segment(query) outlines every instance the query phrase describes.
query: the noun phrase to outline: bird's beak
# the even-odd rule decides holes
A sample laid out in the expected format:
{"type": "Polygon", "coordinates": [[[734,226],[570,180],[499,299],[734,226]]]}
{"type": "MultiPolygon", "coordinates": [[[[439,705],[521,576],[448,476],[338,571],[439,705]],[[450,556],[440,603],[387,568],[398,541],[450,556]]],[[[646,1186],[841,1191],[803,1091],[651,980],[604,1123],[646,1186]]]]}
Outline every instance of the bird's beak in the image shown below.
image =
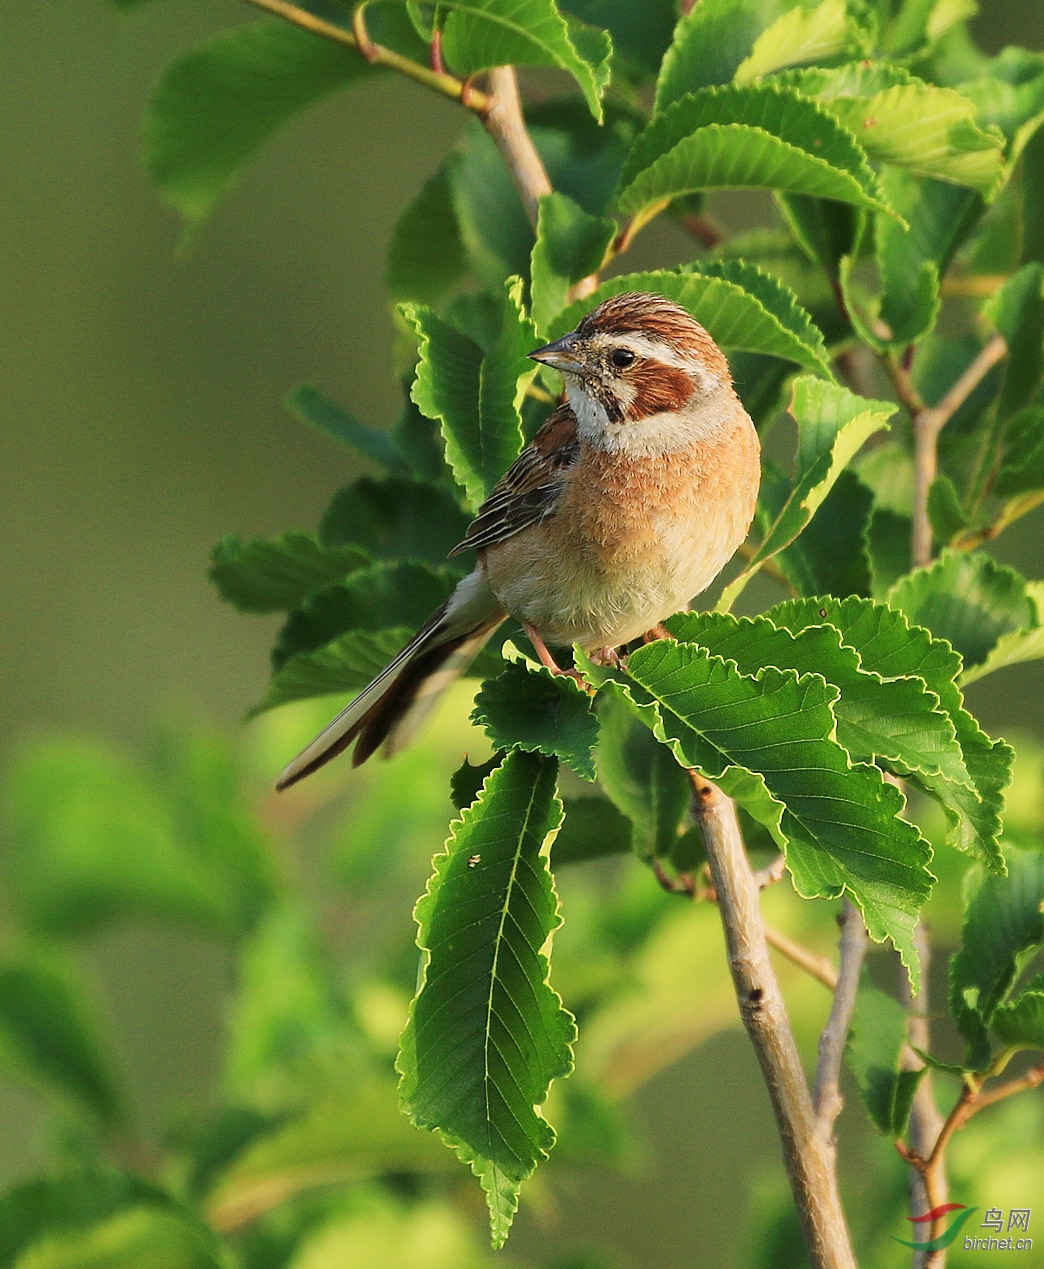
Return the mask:
{"type": "Polygon", "coordinates": [[[579,374],[584,369],[583,364],[577,359],[577,340],[575,332],[571,333],[528,354],[530,358],[561,371],[579,374]]]}

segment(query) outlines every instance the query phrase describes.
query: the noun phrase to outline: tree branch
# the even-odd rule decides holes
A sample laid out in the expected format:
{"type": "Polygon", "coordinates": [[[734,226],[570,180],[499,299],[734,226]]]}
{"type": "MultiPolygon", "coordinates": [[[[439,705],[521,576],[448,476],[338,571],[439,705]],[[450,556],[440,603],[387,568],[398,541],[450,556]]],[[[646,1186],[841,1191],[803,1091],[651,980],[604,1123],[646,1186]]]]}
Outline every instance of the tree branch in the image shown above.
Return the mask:
{"type": "MultiPolygon", "coordinates": [[[[368,39],[364,40],[367,60],[394,70],[443,95],[460,102],[479,114],[488,106],[487,96],[471,88],[467,82],[417,63],[388,48],[374,43],[368,39]]],[[[296,25],[347,47],[356,48],[362,53],[357,35],[334,23],[325,20],[285,0],[244,0],[248,4],[291,22],[296,25]]]]}
{"type": "Polygon", "coordinates": [[[838,1189],[833,1148],[821,1134],[780,989],[771,964],[758,899],[758,892],[744,848],[734,803],[713,784],[691,770],[694,816],[703,836],[724,929],[730,967],[742,1018],[758,1057],[768,1087],[782,1139],[786,1167],[814,1269],[856,1269],[838,1189]]]}
{"type": "Polygon", "coordinates": [[[839,1089],[841,1064],[854,1010],[862,966],[868,943],[867,931],[859,912],[847,898],[838,917],[841,933],[839,943],[839,967],[832,1007],[819,1043],[818,1060],[814,1092],[814,1106],[821,1131],[828,1140],[832,1137],[833,1126],[843,1104],[839,1089]]]}
{"type": "Polygon", "coordinates": [[[514,67],[497,67],[489,72],[490,94],[483,109],[478,112],[487,131],[497,146],[512,176],[531,225],[536,229],[540,198],[553,190],[543,163],[525,126],[514,67]]]}

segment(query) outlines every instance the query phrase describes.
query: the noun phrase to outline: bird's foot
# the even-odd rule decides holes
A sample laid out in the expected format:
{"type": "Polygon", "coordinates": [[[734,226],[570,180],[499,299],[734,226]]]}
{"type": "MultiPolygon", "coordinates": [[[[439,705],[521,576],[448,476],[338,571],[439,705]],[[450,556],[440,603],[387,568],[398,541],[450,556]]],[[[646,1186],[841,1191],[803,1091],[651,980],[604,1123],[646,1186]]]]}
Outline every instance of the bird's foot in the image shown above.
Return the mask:
{"type": "Polygon", "coordinates": [[[522,618],[521,623],[540,662],[555,675],[562,675],[568,672],[559,666],[548,649],[542,637],[533,625],[522,618]]]}
{"type": "Polygon", "coordinates": [[[591,654],[591,660],[595,665],[609,666],[613,668],[620,669],[625,668],[625,664],[619,653],[615,648],[608,647],[604,647],[597,650],[591,654]]]}

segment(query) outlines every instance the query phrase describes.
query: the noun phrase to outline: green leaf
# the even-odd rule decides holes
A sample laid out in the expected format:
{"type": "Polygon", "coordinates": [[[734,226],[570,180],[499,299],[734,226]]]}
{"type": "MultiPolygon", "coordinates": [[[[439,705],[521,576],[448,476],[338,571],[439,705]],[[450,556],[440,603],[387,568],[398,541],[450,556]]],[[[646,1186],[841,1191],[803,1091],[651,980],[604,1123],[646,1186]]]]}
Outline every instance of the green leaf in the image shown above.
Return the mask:
{"type": "Polygon", "coordinates": [[[670,745],[678,761],[714,780],[770,832],[787,853],[788,865],[798,891],[807,897],[837,897],[847,890],[860,908],[873,939],[891,939],[915,979],[918,965],[912,936],[919,909],[927,899],[933,879],[927,867],[932,852],[912,824],[899,818],[904,798],[874,767],[854,763],[834,738],[836,689],[814,674],[803,677],[767,666],[754,677],[741,674],[734,662],[725,661],[692,644],[658,640],[629,654],[627,676],[587,666],[588,677],[629,694],[658,739],[670,745]]]}
{"type": "Polygon", "coordinates": [[[385,271],[385,284],[391,301],[434,305],[468,273],[468,260],[453,202],[453,194],[447,169],[443,165],[424,185],[396,222],[389,245],[385,271]]]}
{"type": "Polygon", "coordinates": [[[559,8],[589,24],[607,29],[612,39],[614,52],[629,63],[648,73],[656,72],[670,43],[677,17],[673,0],[648,0],[640,6],[629,0],[561,0],[559,8]]]}
{"type": "Polygon", "coordinates": [[[785,12],[759,35],[749,54],[737,68],[732,82],[743,85],[785,67],[815,63],[820,64],[841,54],[869,52],[870,34],[867,25],[856,20],[843,0],[824,0],[811,9],[798,5],[785,12]]]}
{"type": "Polygon", "coordinates": [[[1008,351],[997,410],[999,419],[1006,419],[1027,405],[1040,387],[1044,368],[1044,263],[1034,262],[1026,265],[1006,283],[984,308],[984,312],[996,325],[1007,343],[1008,351]]]}
{"type": "Polygon", "coordinates": [[[919,175],[966,185],[990,199],[1004,176],[1003,135],[996,129],[983,129],[977,124],[975,104],[955,90],[925,83],[900,68],[863,61],[832,70],[817,68],[787,73],[775,80],[813,98],[853,135],[869,156],[883,163],[905,167],[919,175]]]}
{"type": "Polygon", "coordinates": [[[904,1135],[914,1093],[927,1068],[910,1071],[903,1070],[902,1061],[906,1045],[907,1013],[897,1001],[877,988],[864,975],[859,987],[846,1052],[847,1062],[856,1079],[863,1102],[876,1129],[893,1139],[904,1135]]]}
{"type": "Polygon", "coordinates": [[[613,804],[628,817],[633,826],[632,845],[641,858],[666,858],[677,845],[681,823],[689,809],[690,789],[688,779],[668,748],[659,742],[637,717],[624,699],[614,694],[602,694],[598,702],[598,713],[601,729],[597,763],[599,781],[613,804]]]}
{"type": "Polygon", "coordinates": [[[354,1086],[346,1093],[329,1095],[253,1141],[224,1171],[206,1199],[207,1216],[219,1228],[236,1228],[251,1218],[312,1189],[393,1174],[440,1175],[454,1168],[452,1159],[433,1137],[410,1124],[400,1111],[393,1083],[384,1081],[354,1086]]]}
{"type": "Polygon", "coordinates": [[[302,531],[288,530],[273,538],[244,541],[234,534],[226,535],[213,549],[209,575],[223,599],[244,612],[264,613],[292,609],[314,590],[344,577],[367,562],[367,556],[356,547],[323,544],[312,535],[302,531]]]}
{"type": "Polygon", "coordinates": [[[248,718],[291,701],[337,694],[358,692],[380,673],[416,632],[404,626],[373,631],[351,630],[312,651],[296,653],[283,662],[270,681],[261,700],[250,712],[248,718]]]}
{"type": "Polygon", "coordinates": [[[606,218],[590,216],[571,199],[559,193],[552,193],[541,197],[537,233],[531,263],[532,317],[537,330],[543,331],[564,306],[571,286],[601,268],[606,251],[616,232],[616,222],[606,218]]]}
{"type": "Polygon", "coordinates": [[[882,287],[880,318],[891,331],[891,341],[898,343],[916,342],[933,327],[939,304],[939,280],[945,273],[955,252],[981,217],[986,205],[982,197],[967,189],[944,181],[924,180],[901,168],[888,168],[882,173],[881,182],[889,203],[907,223],[905,227],[894,218],[877,216],[875,231],[875,248],[882,287]]]}
{"type": "Polygon", "coordinates": [[[439,0],[439,8],[448,14],[443,27],[443,52],[447,63],[458,75],[467,76],[495,67],[512,64],[551,66],[567,71],[577,81],[593,117],[602,121],[601,99],[608,84],[611,41],[606,33],[567,24],[551,0],[439,0]]]}
{"type": "Polygon", "coordinates": [[[552,846],[551,861],[555,868],[561,865],[583,862],[611,855],[631,853],[633,823],[611,802],[603,797],[564,798],[565,820],[552,846]]]}
{"type": "Polygon", "coordinates": [[[1002,498],[1014,498],[1044,489],[1044,404],[1029,407],[1011,418],[1005,428],[1003,440],[1003,454],[999,470],[991,490],[1002,498]]]}
{"type": "Polygon", "coordinates": [[[442,565],[449,553],[464,537],[470,518],[457,504],[449,492],[428,482],[389,477],[379,480],[364,478],[337,492],[324,516],[319,529],[319,539],[326,547],[340,547],[351,543],[377,559],[415,560],[442,565]]]}
{"type": "Polygon", "coordinates": [[[498,1247],[505,1240],[517,1203],[519,1186],[554,1145],[554,1132],[539,1111],[551,1081],[569,1074],[575,1026],[548,982],[548,944],[560,920],[547,856],[563,813],[555,792],[557,762],[515,750],[490,774],[477,801],[455,823],[445,853],[437,857],[434,876],[416,911],[424,963],[422,981],[403,1037],[399,1063],[402,1103],[415,1124],[436,1129],[480,1179],[489,1204],[493,1241],[498,1247]]]}
{"type": "Polygon", "coordinates": [[[1044,853],[1010,848],[1007,853],[1008,875],[990,875],[977,869],[968,876],[961,950],[950,961],[950,1009],[958,1029],[967,1041],[967,1063],[970,1069],[982,1070],[990,1061],[990,1045],[987,1030],[999,1006],[1004,1003],[1026,958],[1044,942],[1044,853]]]}
{"type": "MultiPolygon", "coordinates": [[[[867,543],[874,500],[871,492],[849,468],[842,472],[810,522],[796,540],[776,557],[777,565],[802,595],[828,594],[841,598],[850,595],[870,596],[872,585],[870,558],[867,543]]],[[[773,504],[769,513],[778,514],[779,509],[773,504]]],[[[787,494],[789,485],[783,484],[783,496],[787,494]]],[[[765,500],[765,481],[761,498],[765,500]]]]}
{"type": "MultiPolygon", "coordinates": [[[[841,260],[855,251],[862,233],[867,214],[864,210],[845,203],[799,194],[778,192],[775,197],[781,212],[799,244],[813,262],[821,264],[833,278],[837,276],[841,260]]],[[[881,220],[891,223],[894,218],[881,216],[881,220]]]]}
{"type": "Polygon", "coordinates": [[[829,198],[887,212],[875,176],[854,137],[827,110],[792,89],[768,84],[741,87],[731,86],[703,89],[680,99],[655,118],[638,137],[621,174],[620,211],[646,219],[655,207],[681,195],[712,188],[760,187],[829,198]]]}
{"type": "Polygon", "coordinates": [[[37,1080],[95,1116],[108,1129],[118,1128],[125,1116],[125,1105],[113,1070],[111,1056],[98,1033],[95,1020],[97,1010],[73,970],[54,953],[40,951],[7,954],[0,962],[0,1059],[4,1064],[37,1080]]]}
{"type": "Polygon", "coordinates": [[[1027,593],[1025,580],[1013,569],[1002,565],[983,552],[946,551],[931,565],[915,570],[899,581],[889,593],[889,602],[904,612],[912,623],[925,627],[938,638],[947,640],[960,654],[966,667],[983,665],[1000,636],[1038,624],[1035,604],[1027,593]]]}
{"type": "Polygon", "coordinates": [[[166,199],[191,222],[202,221],[245,165],[268,140],[300,112],[340,89],[379,72],[354,51],[279,19],[266,19],[225,31],[204,46],[181,56],[165,71],[150,103],[143,127],[143,160],[166,199]]]}
{"type": "Polygon", "coordinates": [[[749,580],[763,564],[794,541],[816,513],[843,469],[870,436],[884,428],[897,407],[893,403],[859,397],[840,386],[804,376],[794,382],[790,412],[797,424],[798,438],[794,477],[785,501],[774,515],[753,558],[743,571],[723,592],[719,606],[727,609],[749,580]]]}
{"type": "Polygon", "coordinates": [[[472,805],[479,795],[488,776],[503,761],[504,753],[498,751],[485,763],[472,765],[466,756],[462,766],[451,776],[451,800],[455,809],[459,812],[472,805]]]}
{"type": "Polygon", "coordinates": [[[822,334],[786,287],[754,267],[735,261],[709,261],[696,268],[627,274],[601,284],[591,296],[570,306],[552,322],[549,333],[553,338],[574,328],[584,314],[609,297],[633,290],[659,293],[684,307],[724,348],[737,348],[784,358],[819,373],[829,373],[822,334]]]}
{"type": "Polygon", "coordinates": [[[794,7],[792,0],[700,0],[678,23],[671,46],[664,57],[656,90],[655,112],[659,115],[685,94],[707,87],[730,83],[742,63],[749,57],[758,39],[776,20],[794,7]]]}
{"type": "Polygon", "coordinates": [[[5,800],[10,809],[13,840],[19,844],[8,865],[8,899],[23,928],[54,938],[88,936],[123,920],[172,921],[220,938],[234,937],[250,929],[267,904],[271,884],[257,827],[243,806],[234,763],[226,746],[213,737],[171,735],[155,754],[154,774],[142,769],[102,742],[68,738],[28,746],[11,769],[5,800]]]}
{"type": "Polygon", "coordinates": [[[883,604],[852,597],[839,601],[822,597],[812,600],[789,601],[772,609],[772,620],[794,630],[826,621],[841,631],[843,641],[859,652],[863,670],[886,678],[919,677],[925,681],[951,719],[974,787],[969,790],[956,783],[940,787],[949,826],[948,844],[987,863],[991,868],[1003,870],[1003,857],[999,843],[1004,788],[1010,783],[1013,752],[1003,741],[989,739],[965,708],[956,680],[961,670],[960,658],[944,640],[933,639],[927,630],[910,624],[902,612],[883,604]]]}
{"type": "Polygon", "coordinates": [[[735,662],[740,672],[752,676],[765,664],[802,674],[819,674],[841,693],[833,707],[837,722],[836,740],[859,762],[880,759],[898,775],[916,775],[930,790],[947,783],[968,785],[970,780],[950,717],[940,706],[939,698],[920,677],[886,678],[863,669],[857,650],[842,642],[841,632],[835,626],[820,624],[792,629],[786,619],[795,610],[789,605],[780,606],[782,625],[774,624],[775,609],[758,618],[735,618],[723,613],[685,613],[669,619],[668,626],[680,641],[697,644],[713,654],[735,662]]]}
{"type": "Polygon", "coordinates": [[[1005,1045],[1017,1048],[1044,1049],[1044,991],[1027,991],[1011,1002],[1000,1006],[994,1011],[990,1027],[1005,1045]]]}
{"type": "Polygon", "coordinates": [[[284,406],[299,419],[329,437],[346,445],[362,457],[395,474],[403,474],[409,470],[410,464],[387,433],[366,426],[337,406],[311,384],[303,384],[290,391],[284,401],[284,406]]]}
{"type": "Polygon", "coordinates": [[[484,727],[495,748],[509,750],[515,748],[559,758],[586,780],[595,779],[594,748],[598,740],[599,728],[586,691],[571,676],[553,674],[543,666],[532,666],[521,660],[513,660],[497,677],[486,681],[476,696],[471,720],[484,727]]]}
{"type": "Polygon", "coordinates": [[[272,653],[273,667],[278,670],[294,653],[315,651],[350,630],[379,631],[393,627],[420,628],[431,614],[450,595],[460,575],[451,568],[436,569],[422,563],[394,563],[384,562],[354,572],[347,580],[314,592],[290,614],[278,635],[272,653]]]}
{"type": "Polygon", "coordinates": [[[441,422],[448,462],[473,507],[477,508],[520,452],[523,444],[520,408],[525,391],[537,368],[526,356],[538,344],[536,333],[521,304],[522,280],[516,278],[507,286],[500,335],[487,354],[476,343],[429,310],[408,306],[402,311],[418,337],[420,358],[411,397],[424,414],[441,422]]]}
{"type": "Polygon", "coordinates": [[[982,663],[969,669],[962,677],[962,683],[966,685],[995,671],[1016,664],[1044,658],[1044,582],[1027,582],[1026,592],[1034,606],[1036,615],[1034,622],[1026,627],[1000,635],[982,663]]]}

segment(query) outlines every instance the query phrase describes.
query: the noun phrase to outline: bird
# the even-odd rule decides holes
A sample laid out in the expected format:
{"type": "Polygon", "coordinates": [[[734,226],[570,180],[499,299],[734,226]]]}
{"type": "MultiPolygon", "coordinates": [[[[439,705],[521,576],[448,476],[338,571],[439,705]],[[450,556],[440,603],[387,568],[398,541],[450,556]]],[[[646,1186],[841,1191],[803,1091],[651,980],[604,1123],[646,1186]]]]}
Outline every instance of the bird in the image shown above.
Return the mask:
{"type": "Polygon", "coordinates": [[[509,616],[520,622],[542,664],[561,674],[548,646],[579,646],[597,660],[619,664],[616,650],[641,636],[664,636],[662,622],[707,588],[744,540],[754,515],[760,478],[760,447],[756,429],[735,391],[727,360],[709,333],[682,307],[657,293],[627,292],[603,300],[569,333],[527,355],[561,372],[565,397],[492,490],[452,553],[475,551],[476,565],[397,656],[280,774],[276,787],[285,790],[354,743],[353,765],[358,766],[383,745],[387,755],[402,747],[443,690],[460,675],[497,627],[509,616]]]}

